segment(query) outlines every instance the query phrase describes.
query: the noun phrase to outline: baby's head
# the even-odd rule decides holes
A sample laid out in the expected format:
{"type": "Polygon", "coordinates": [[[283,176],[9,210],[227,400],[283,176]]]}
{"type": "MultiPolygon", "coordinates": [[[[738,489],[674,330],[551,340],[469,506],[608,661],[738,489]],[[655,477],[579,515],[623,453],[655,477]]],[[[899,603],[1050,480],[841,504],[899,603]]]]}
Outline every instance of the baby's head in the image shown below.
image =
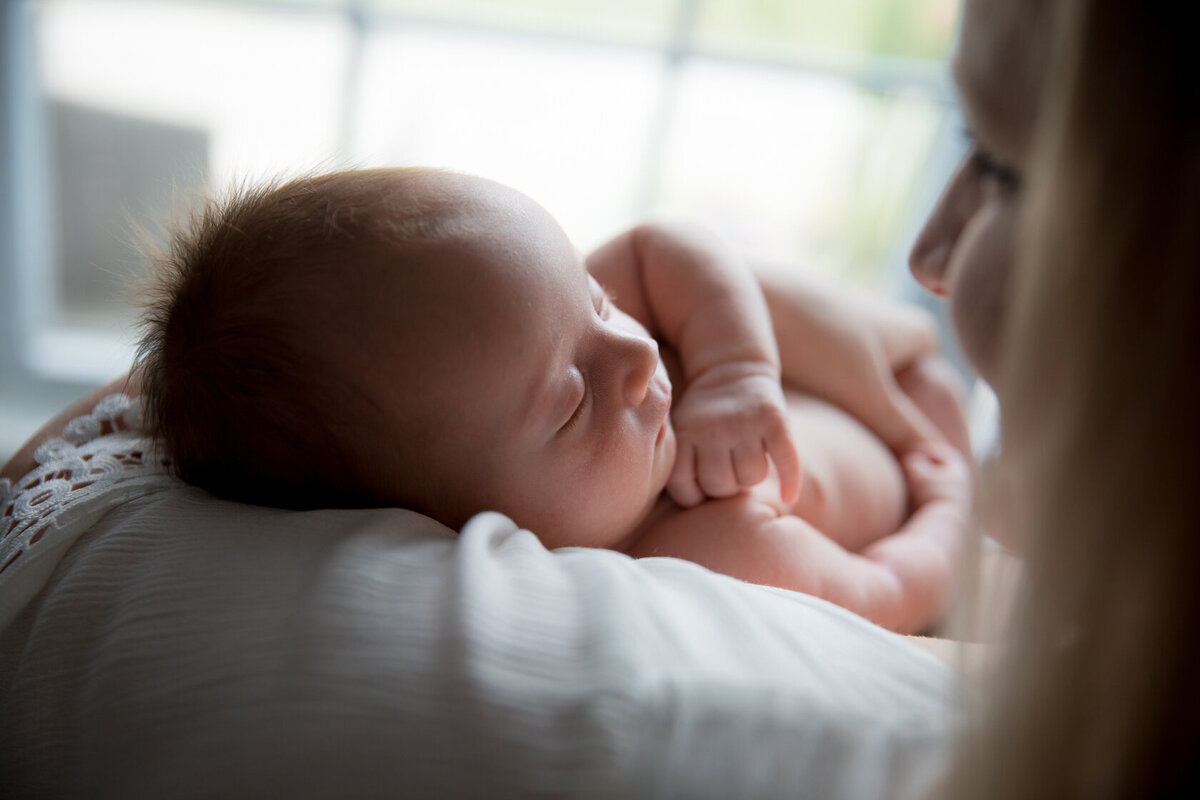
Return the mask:
{"type": "Polygon", "coordinates": [[[210,209],[176,242],[164,262],[162,289],[152,307],[140,357],[149,416],[183,478],[225,497],[293,508],[398,505],[420,510],[455,528],[478,510],[499,509],[539,534],[547,544],[618,545],[663,488],[674,457],[674,438],[667,420],[670,389],[653,341],[642,327],[610,304],[557,224],[535,203],[513,190],[482,179],[431,170],[387,169],[332,174],[246,194],[210,209]]]}

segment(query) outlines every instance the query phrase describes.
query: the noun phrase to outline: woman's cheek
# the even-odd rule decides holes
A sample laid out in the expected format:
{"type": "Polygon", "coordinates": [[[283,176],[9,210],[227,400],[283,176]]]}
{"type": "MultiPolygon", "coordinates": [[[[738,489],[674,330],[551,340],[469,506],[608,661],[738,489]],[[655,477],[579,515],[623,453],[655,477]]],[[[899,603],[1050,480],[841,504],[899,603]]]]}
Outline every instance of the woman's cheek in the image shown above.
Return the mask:
{"type": "Polygon", "coordinates": [[[964,233],[956,259],[959,263],[953,265],[950,304],[951,315],[964,354],[981,377],[994,385],[997,356],[1003,330],[1008,282],[1012,254],[1013,214],[1007,206],[983,209],[964,233]]]}

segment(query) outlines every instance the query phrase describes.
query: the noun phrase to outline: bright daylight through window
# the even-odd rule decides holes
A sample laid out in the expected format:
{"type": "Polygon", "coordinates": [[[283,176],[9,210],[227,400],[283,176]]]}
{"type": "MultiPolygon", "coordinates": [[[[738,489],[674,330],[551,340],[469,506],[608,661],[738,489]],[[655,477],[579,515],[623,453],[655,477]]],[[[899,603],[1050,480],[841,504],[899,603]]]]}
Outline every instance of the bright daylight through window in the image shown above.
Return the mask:
{"type": "Polygon", "coordinates": [[[0,382],[0,459],[52,405],[126,368],[136,334],[130,288],[139,268],[138,235],[154,236],[201,191],[270,176],[352,166],[424,164],[475,172],[513,185],[548,207],[582,250],[648,214],[687,217],[711,223],[752,252],[894,291],[907,238],[956,156],[956,127],[945,59],[956,26],[953,0],[112,0],[27,0],[4,10],[6,155],[15,166],[0,199],[14,243],[0,262],[0,382]]]}

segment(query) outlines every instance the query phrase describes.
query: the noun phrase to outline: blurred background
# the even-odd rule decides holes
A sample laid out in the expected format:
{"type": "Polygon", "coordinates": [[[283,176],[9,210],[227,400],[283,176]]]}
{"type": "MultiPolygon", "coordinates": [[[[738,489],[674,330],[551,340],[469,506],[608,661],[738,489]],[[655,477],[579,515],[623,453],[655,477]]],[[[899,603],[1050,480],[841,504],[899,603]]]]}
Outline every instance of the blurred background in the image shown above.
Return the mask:
{"type": "Polygon", "coordinates": [[[197,197],[245,181],[344,167],[421,164],[474,172],[511,184],[548,207],[582,250],[651,214],[707,221],[750,252],[918,301],[903,264],[908,243],[963,150],[946,62],[957,24],[958,0],[24,0],[2,4],[0,175],[0,461],[57,408],[128,367],[137,333],[133,281],[140,271],[139,236],[155,237],[197,197]]]}

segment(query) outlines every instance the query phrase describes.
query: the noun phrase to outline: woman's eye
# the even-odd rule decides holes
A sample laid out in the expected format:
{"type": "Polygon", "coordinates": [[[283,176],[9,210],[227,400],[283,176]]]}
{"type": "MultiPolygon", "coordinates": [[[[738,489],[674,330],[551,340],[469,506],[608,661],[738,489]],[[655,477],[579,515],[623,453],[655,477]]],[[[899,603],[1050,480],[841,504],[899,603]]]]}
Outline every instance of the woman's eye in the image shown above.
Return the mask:
{"type": "Polygon", "coordinates": [[[961,132],[966,143],[969,148],[967,163],[974,174],[982,180],[991,183],[1005,192],[1013,192],[1020,188],[1021,180],[1019,172],[994,157],[982,147],[971,130],[964,128],[961,132]]]}
{"type": "Polygon", "coordinates": [[[1020,176],[1015,170],[1000,162],[977,146],[972,149],[969,157],[971,168],[981,179],[993,182],[1000,188],[1009,192],[1014,191],[1020,187],[1020,176]]]}

